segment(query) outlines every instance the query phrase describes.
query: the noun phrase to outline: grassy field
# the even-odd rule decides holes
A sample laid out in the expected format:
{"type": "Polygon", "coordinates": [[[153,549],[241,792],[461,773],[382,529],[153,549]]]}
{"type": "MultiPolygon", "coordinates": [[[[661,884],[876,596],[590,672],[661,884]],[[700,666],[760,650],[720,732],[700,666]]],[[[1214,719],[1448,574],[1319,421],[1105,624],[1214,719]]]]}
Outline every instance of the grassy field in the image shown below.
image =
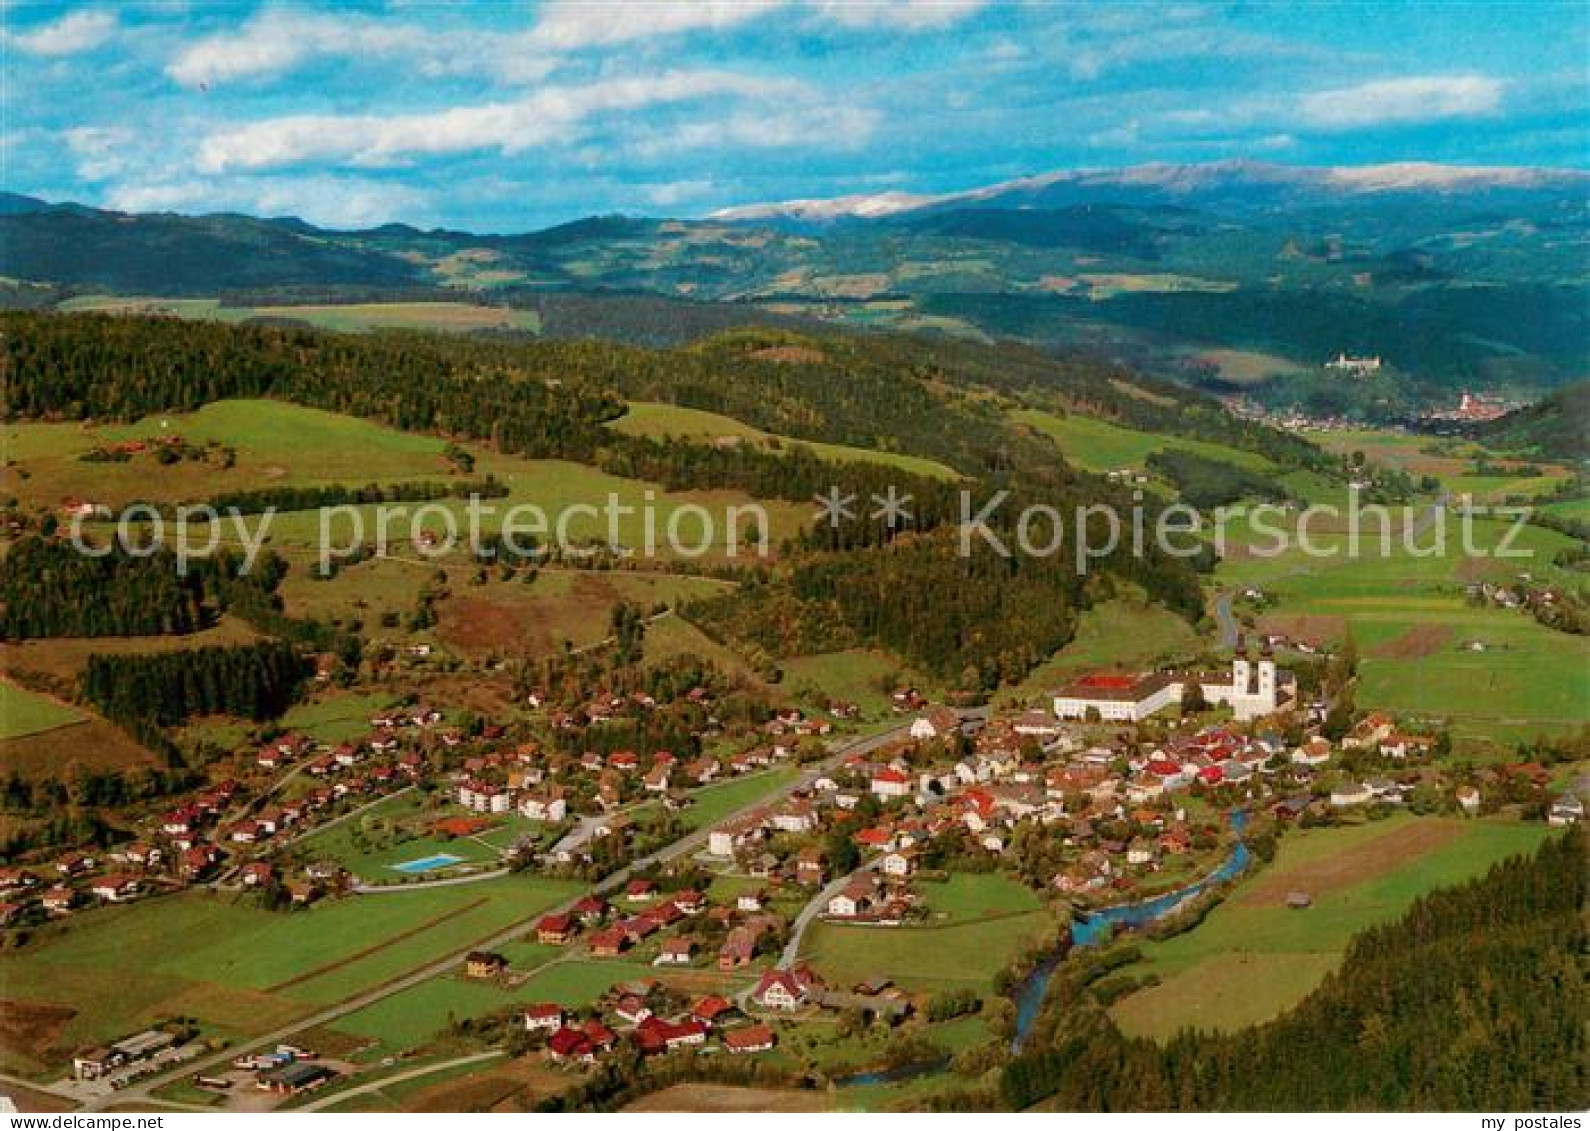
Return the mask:
{"type": "Polygon", "coordinates": [[[1128,969],[1132,974],[1158,973],[1162,984],[1125,997],[1111,1010],[1126,1033],[1164,1038],[1187,1026],[1227,1030],[1270,1019],[1299,1001],[1336,966],[1349,939],[1362,929],[1397,918],[1421,894],[1480,875],[1499,859],[1533,850],[1548,833],[1546,826],[1472,820],[1399,816],[1382,821],[1331,829],[1293,830],[1283,838],[1275,862],[1244,881],[1193,931],[1162,942],[1143,942],[1144,959],[1128,969]],[[1300,912],[1284,905],[1288,891],[1309,893],[1313,906],[1300,912]]]}
{"type": "MultiPolygon", "coordinates": [[[[54,507],[66,498],[83,498],[115,508],[137,501],[172,502],[203,500],[222,492],[276,486],[444,481],[459,475],[443,454],[448,443],[441,438],[398,431],[365,420],[268,400],[230,400],[213,403],[189,414],[165,414],[122,425],[28,423],[4,427],[0,439],[12,462],[0,475],[0,486],[26,500],[54,507]],[[192,444],[214,443],[236,452],[230,468],[217,456],[159,466],[148,452],[122,463],[84,462],[80,457],[94,448],[125,440],[147,440],[164,435],[179,435],[192,444]]],[[[544,513],[545,529],[533,536],[544,542],[563,534],[572,542],[613,540],[636,550],[647,544],[646,509],[650,506],[659,553],[669,557],[669,532],[676,529],[679,542],[712,556],[723,554],[730,543],[728,506],[749,507],[753,499],[734,491],[666,492],[658,485],[607,475],[588,466],[562,461],[527,460],[475,448],[475,476],[494,475],[510,489],[507,497],[488,501],[493,510],[479,521],[483,532],[497,533],[509,508],[532,506],[544,513]],[[679,513],[686,504],[708,508],[714,528],[707,532],[692,512],[679,513]],[[570,510],[575,507],[597,507],[597,513],[570,510]]],[[[393,551],[426,563],[408,542],[422,530],[441,531],[448,521],[460,534],[469,530],[467,501],[447,499],[415,518],[425,504],[390,504],[386,539],[393,551]]],[[[266,530],[273,548],[294,558],[313,558],[322,530],[318,511],[279,513],[267,528],[251,516],[250,530],[266,530]]],[[[758,527],[773,546],[809,520],[809,507],[768,501],[765,522],[746,509],[734,524],[744,554],[758,527]]],[[[341,545],[355,532],[355,519],[340,513],[327,526],[328,541],[341,545]]],[[[376,507],[355,508],[369,542],[376,539],[376,507]]],[[[525,509],[517,517],[526,535],[539,516],[525,509]]],[[[235,540],[236,532],[227,526],[224,540],[235,540]]]]}
{"type": "Polygon", "coordinates": [[[238,1036],[261,1031],[306,1012],[308,1008],[341,1000],[534,915],[574,893],[578,885],[521,877],[508,877],[472,885],[342,899],[290,914],[269,913],[238,897],[195,891],[123,907],[92,910],[39,934],[24,952],[8,954],[5,989],[11,1004],[68,1010],[66,1021],[25,1049],[6,1037],[5,1061],[26,1071],[82,1045],[120,1036],[164,1017],[189,1014],[222,1035],[238,1036]]]}
{"type": "Polygon", "coordinates": [[[1207,644],[1186,620],[1166,609],[1137,598],[1122,597],[1099,603],[1081,614],[1075,638],[1045,663],[1039,665],[1011,692],[1013,700],[1023,701],[1046,693],[1078,674],[1105,666],[1150,667],[1156,663],[1186,656],[1207,644]]]}
{"type": "Polygon", "coordinates": [[[688,829],[695,830],[714,824],[730,814],[788,786],[800,773],[798,766],[786,765],[738,779],[733,779],[692,791],[693,804],[682,812],[681,820],[688,829]]]}
{"type": "MultiPolygon", "coordinates": [[[[1452,518],[1444,552],[1418,557],[1398,544],[1385,556],[1367,536],[1359,557],[1347,556],[1342,535],[1326,535],[1316,540],[1338,556],[1313,558],[1294,549],[1272,560],[1236,557],[1222,562],[1215,576],[1225,585],[1261,587],[1274,603],[1266,613],[1272,623],[1291,621],[1335,626],[1331,635],[1342,636],[1349,628],[1362,654],[1357,704],[1449,720],[1455,737],[1473,751],[1505,746],[1544,731],[1558,731],[1590,721],[1590,639],[1546,629],[1522,611],[1469,605],[1465,587],[1478,580],[1511,581],[1524,570],[1540,581],[1563,577],[1551,558],[1571,540],[1552,531],[1526,526],[1512,546],[1529,557],[1509,559],[1492,556],[1507,525],[1483,519],[1472,527],[1473,556],[1465,552],[1456,518],[1452,518]]],[[[1434,547],[1433,534],[1426,534],[1416,545],[1434,547]]]]}
{"type": "Polygon", "coordinates": [[[930,459],[874,449],[796,439],[768,433],[726,415],[669,404],[652,402],[630,402],[627,414],[611,424],[615,430],[631,435],[684,438],[697,440],[746,442],[771,450],[804,447],[823,459],[838,462],[879,463],[916,474],[945,479],[960,478],[953,469],[930,459]]]}
{"type": "Polygon", "coordinates": [[[370,733],[370,717],[395,703],[394,696],[382,693],[332,693],[291,707],[281,718],[280,725],[284,730],[301,732],[321,742],[331,744],[358,739],[370,733]]]}
{"type": "Polygon", "coordinates": [[[1538,473],[1509,475],[1479,474],[1476,470],[1477,459],[1502,467],[1525,468],[1521,461],[1497,455],[1470,441],[1440,440],[1389,429],[1364,429],[1323,432],[1313,438],[1326,450],[1341,453],[1361,452],[1373,462],[1421,476],[1434,475],[1455,495],[1471,495],[1476,502],[1498,501],[1512,495],[1531,497],[1550,491],[1570,477],[1568,468],[1548,462],[1528,464],[1538,473]]]}
{"type": "Polygon", "coordinates": [[[868,720],[885,716],[893,709],[889,693],[900,684],[914,684],[925,694],[932,695],[931,683],[916,676],[888,654],[875,650],[854,650],[792,658],[779,661],[783,673],[782,687],[789,695],[826,702],[830,700],[847,700],[857,705],[868,720]]]}
{"type": "Polygon", "coordinates": [[[1125,468],[1142,470],[1147,456],[1155,452],[1172,450],[1189,452],[1257,471],[1271,470],[1269,461],[1254,453],[1200,440],[1142,432],[1089,417],[1074,414],[1065,416],[1028,408],[1014,414],[1014,419],[1031,427],[1054,440],[1068,461],[1085,470],[1101,472],[1125,468]]]}
{"type": "Polygon", "coordinates": [[[27,690],[7,681],[0,680],[0,739],[11,739],[42,733],[85,721],[87,716],[58,701],[27,690]]]}
{"type": "Polygon", "coordinates": [[[994,974],[1030,945],[1054,937],[1057,927],[1050,913],[1038,904],[1036,897],[1004,877],[990,874],[956,876],[945,883],[921,885],[932,914],[930,925],[892,928],[857,927],[818,921],[807,934],[802,955],[829,981],[847,985],[884,975],[909,989],[932,991],[963,987],[985,992],[991,988],[994,974]]]}
{"type": "Polygon", "coordinates": [[[354,332],[387,329],[408,329],[468,332],[487,329],[539,332],[540,320],[538,312],[460,302],[411,302],[270,306],[223,306],[217,299],[175,299],[146,297],[82,296],[61,303],[63,310],[158,314],[213,321],[240,322],[260,317],[294,319],[323,329],[354,332]]]}
{"type": "Polygon", "coordinates": [[[1042,904],[1031,890],[1018,882],[997,874],[953,873],[943,882],[922,882],[917,888],[928,906],[931,923],[958,925],[1000,916],[1019,915],[1041,910],[1042,904]]]}

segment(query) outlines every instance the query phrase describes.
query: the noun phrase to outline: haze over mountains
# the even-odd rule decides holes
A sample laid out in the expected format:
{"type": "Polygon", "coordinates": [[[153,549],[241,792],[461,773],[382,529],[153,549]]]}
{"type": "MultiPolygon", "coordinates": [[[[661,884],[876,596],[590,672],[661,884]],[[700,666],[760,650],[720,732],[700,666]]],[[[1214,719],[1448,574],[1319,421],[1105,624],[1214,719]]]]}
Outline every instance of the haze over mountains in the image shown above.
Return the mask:
{"type": "Polygon", "coordinates": [[[0,197],[0,265],[10,302],[42,307],[90,293],[228,298],[234,304],[447,297],[524,307],[556,295],[644,294],[771,317],[803,316],[854,326],[1029,341],[1047,348],[1101,353],[1165,376],[1282,405],[1389,417],[1450,400],[1463,388],[1530,397],[1586,375],[1590,317],[1590,173],[1565,169],[1456,167],[1415,163],[1319,168],[1233,162],[1053,172],[949,194],[887,193],[731,207],[697,220],[599,216],[527,234],[477,234],[394,223],[355,232],[322,229],[292,218],[118,213],[12,195],[0,197]],[[1383,357],[1385,371],[1372,382],[1324,380],[1319,365],[1342,352],[1383,357]]]}

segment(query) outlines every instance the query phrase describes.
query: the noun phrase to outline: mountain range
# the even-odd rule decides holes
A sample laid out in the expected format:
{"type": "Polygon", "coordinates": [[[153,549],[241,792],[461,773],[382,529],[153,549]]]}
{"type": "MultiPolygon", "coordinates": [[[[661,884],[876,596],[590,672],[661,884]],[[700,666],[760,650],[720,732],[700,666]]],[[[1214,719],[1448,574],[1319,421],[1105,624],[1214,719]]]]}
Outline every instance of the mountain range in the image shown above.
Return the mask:
{"type": "Polygon", "coordinates": [[[1016,338],[1053,350],[1100,353],[1163,376],[1269,403],[1368,416],[1395,416],[1476,388],[1528,398],[1586,375],[1590,313],[1590,175],[1574,170],[1397,165],[1311,168],[1242,162],[1054,172],[943,195],[897,192],[733,207],[699,219],[602,216],[522,234],[478,234],[395,223],[355,232],[323,229],[294,218],[127,214],[9,194],[0,196],[0,270],[11,305],[47,306],[89,294],[219,297],[233,306],[445,297],[495,305],[543,306],[551,295],[619,302],[617,295],[731,307],[735,317],[810,318],[861,328],[889,328],[983,339],[1016,338]],[[1320,368],[1342,352],[1383,358],[1377,375],[1346,383],[1320,368]]]}

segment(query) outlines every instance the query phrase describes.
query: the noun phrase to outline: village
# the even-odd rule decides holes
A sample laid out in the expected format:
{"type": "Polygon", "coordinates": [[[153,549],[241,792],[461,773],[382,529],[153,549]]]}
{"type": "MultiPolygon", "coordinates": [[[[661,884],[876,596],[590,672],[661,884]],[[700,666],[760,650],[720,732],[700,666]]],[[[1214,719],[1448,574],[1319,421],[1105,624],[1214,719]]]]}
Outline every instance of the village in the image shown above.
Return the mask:
{"type": "MultiPolygon", "coordinates": [[[[808,945],[815,928],[912,933],[942,917],[942,894],[957,877],[997,876],[1053,910],[1050,947],[1069,946],[1070,927],[1102,909],[1202,888],[1242,843],[1303,827],[1406,811],[1474,816],[1517,805],[1555,826],[1581,821],[1584,804],[1571,793],[1548,794],[1549,771],[1535,763],[1456,768],[1443,758],[1444,737],[1377,710],[1342,719],[1263,645],[1254,658],[1242,641],[1225,670],[1096,671],[1077,676],[1038,703],[955,709],[899,687],[886,717],[859,731],[853,704],[832,700],[820,711],[777,706],[755,722],[723,723],[733,691],[708,671],[653,692],[580,685],[576,694],[531,688],[523,697],[527,722],[454,721],[448,709],[416,701],[372,714],[365,737],[330,744],[283,732],[236,759],[225,776],[147,816],[136,839],[0,870],[0,919],[21,930],[198,887],[253,900],[286,916],[325,902],[382,898],[380,892],[527,874],[574,882],[584,889],[522,925],[523,937],[568,960],[626,964],[635,971],[589,1001],[503,1004],[497,1041],[573,1072],[621,1052],[643,1058],[672,1053],[771,1054],[812,1021],[858,1016],[887,1027],[926,1025],[945,1003],[897,983],[891,968],[834,971],[808,945]],[[690,754],[597,741],[606,725],[628,719],[643,724],[625,733],[672,733],[690,754]],[[689,992],[694,972],[717,976],[719,989],[689,992]]],[[[193,1072],[192,1087],[277,1104],[356,1076],[367,1067],[286,1043],[193,1072]]],[[[187,1022],[177,1018],[73,1055],[75,1081],[93,1095],[223,1055],[187,1022]]],[[[450,977],[513,991],[527,975],[497,947],[473,948],[450,977]]]]}

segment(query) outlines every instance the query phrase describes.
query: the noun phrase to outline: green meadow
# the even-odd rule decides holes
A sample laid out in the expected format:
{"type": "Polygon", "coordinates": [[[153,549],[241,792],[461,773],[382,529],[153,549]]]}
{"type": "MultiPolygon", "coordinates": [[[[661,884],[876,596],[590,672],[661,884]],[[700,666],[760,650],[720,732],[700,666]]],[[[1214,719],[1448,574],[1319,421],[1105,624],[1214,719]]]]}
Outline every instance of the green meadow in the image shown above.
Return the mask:
{"type": "Polygon", "coordinates": [[[799,439],[768,433],[731,417],[716,413],[664,403],[635,401],[629,403],[627,414],[609,425],[616,431],[631,435],[680,438],[698,440],[748,442],[773,450],[801,447],[828,461],[877,463],[933,478],[956,479],[960,475],[946,465],[926,458],[874,449],[799,439]]]}
{"type": "MultiPolygon", "coordinates": [[[[190,413],[151,416],[132,424],[100,425],[30,423],[5,426],[0,437],[13,463],[0,478],[9,489],[51,502],[76,496],[116,508],[138,501],[201,501],[221,493],[281,486],[386,484],[419,481],[446,481],[460,475],[443,454],[448,444],[441,438],[399,431],[366,420],[269,400],[224,400],[190,413]],[[146,440],[173,434],[199,446],[210,442],[235,451],[233,466],[225,467],[218,456],[158,465],[147,451],[126,462],[87,462],[79,458],[97,447],[128,440],[146,440]]],[[[809,520],[809,507],[785,502],[762,502],[766,520],[758,520],[751,497],[732,491],[667,492],[658,485],[609,475],[587,465],[555,460],[528,460],[472,447],[476,462],[471,478],[492,474],[508,487],[508,496],[482,502],[481,531],[499,533],[506,511],[519,506],[516,522],[522,539],[549,542],[561,535],[574,542],[619,543],[638,551],[650,541],[667,557],[671,532],[690,554],[722,555],[733,540],[746,555],[762,533],[774,546],[809,520]],[[710,529],[698,514],[682,507],[705,507],[711,516],[710,529]]],[[[323,528],[333,546],[351,541],[361,527],[368,542],[379,538],[376,505],[325,514],[316,511],[282,512],[263,528],[257,516],[248,516],[250,530],[264,530],[272,547],[293,557],[310,557],[323,528]]],[[[389,504],[384,533],[394,552],[427,563],[408,541],[422,533],[469,532],[469,503],[449,498],[428,503],[389,504]]],[[[223,545],[238,540],[229,524],[223,528],[223,545]]]]}
{"type": "MultiPolygon", "coordinates": [[[[1550,581],[1563,575],[1551,558],[1572,541],[1554,531],[1523,527],[1511,547],[1526,558],[1497,557],[1508,524],[1484,519],[1473,524],[1472,544],[1479,554],[1465,554],[1460,529],[1452,526],[1444,552],[1423,557],[1408,552],[1396,537],[1391,554],[1381,554],[1376,538],[1365,535],[1358,558],[1348,556],[1345,536],[1338,533],[1319,536],[1319,546],[1337,551],[1333,557],[1311,557],[1294,549],[1277,558],[1234,557],[1223,562],[1215,576],[1227,586],[1260,586],[1273,603],[1265,615],[1273,624],[1300,617],[1331,625],[1338,640],[1350,629],[1361,656],[1357,704],[1450,722],[1454,736],[1481,749],[1493,743],[1505,746],[1540,733],[1565,729],[1590,721],[1590,639],[1545,628],[1524,611],[1471,605],[1466,596],[1467,585],[1479,580],[1512,581],[1522,573],[1550,581]]],[[[1428,532],[1415,543],[1420,549],[1436,545],[1428,532]]]]}
{"type": "Polygon", "coordinates": [[[211,321],[240,322],[258,318],[290,319],[324,329],[347,332],[399,329],[469,332],[488,329],[539,332],[541,316],[534,311],[450,301],[264,306],[228,306],[215,299],[183,299],[91,295],[68,299],[59,306],[69,311],[158,314],[211,321]]]}
{"type": "Polygon", "coordinates": [[[1184,451],[1261,472],[1272,469],[1270,462],[1258,454],[1206,441],[1139,431],[1094,418],[1075,414],[1062,416],[1036,409],[1024,409],[1012,414],[1014,419],[1053,439],[1068,461],[1088,471],[1103,472],[1125,468],[1142,470],[1146,459],[1151,453],[1171,450],[1184,451]]]}
{"type": "Polygon", "coordinates": [[[535,915],[576,893],[578,884],[514,876],[467,885],[338,899],[290,913],[269,913],[243,897],[198,890],[123,906],[85,911],[41,933],[25,950],[6,956],[6,991],[14,1001],[63,1006],[76,1011],[58,1041],[55,1056],[82,1044],[107,1041],[165,1017],[188,1014],[223,1035],[242,1036],[288,1021],[315,1006],[335,1003],[535,915]]]}
{"type": "Polygon", "coordinates": [[[84,721],[86,716],[64,704],[0,679],[0,739],[18,738],[48,731],[84,721]]]}
{"type": "Polygon", "coordinates": [[[1542,824],[1400,816],[1343,828],[1291,829],[1281,840],[1275,861],[1244,880],[1194,930],[1161,942],[1139,941],[1144,958],[1124,971],[1133,975],[1158,974],[1162,983],[1126,997],[1111,1010],[1117,1021],[1128,1034],[1166,1038],[1184,1028],[1234,1029],[1268,1020],[1294,1005],[1333,971],[1353,934],[1400,916],[1422,894],[1479,876],[1500,859],[1531,852],[1550,831],[1542,824]],[[1294,888],[1310,894],[1313,904],[1303,911],[1285,907],[1283,893],[1294,888]]]}
{"type": "Polygon", "coordinates": [[[832,983],[851,984],[882,976],[889,977],[906,988],[930,992],[963,987],[985,992],[992,988],[994,975],[1028,947],[1055,938],[1058,924],[1032,893],[1007,878],[992,874],[953,876],[946,882],[920,884],[931,914],[927,924],[892,927],[867,927],[819,921],[808,930],[801,956],[832,983]]]}

